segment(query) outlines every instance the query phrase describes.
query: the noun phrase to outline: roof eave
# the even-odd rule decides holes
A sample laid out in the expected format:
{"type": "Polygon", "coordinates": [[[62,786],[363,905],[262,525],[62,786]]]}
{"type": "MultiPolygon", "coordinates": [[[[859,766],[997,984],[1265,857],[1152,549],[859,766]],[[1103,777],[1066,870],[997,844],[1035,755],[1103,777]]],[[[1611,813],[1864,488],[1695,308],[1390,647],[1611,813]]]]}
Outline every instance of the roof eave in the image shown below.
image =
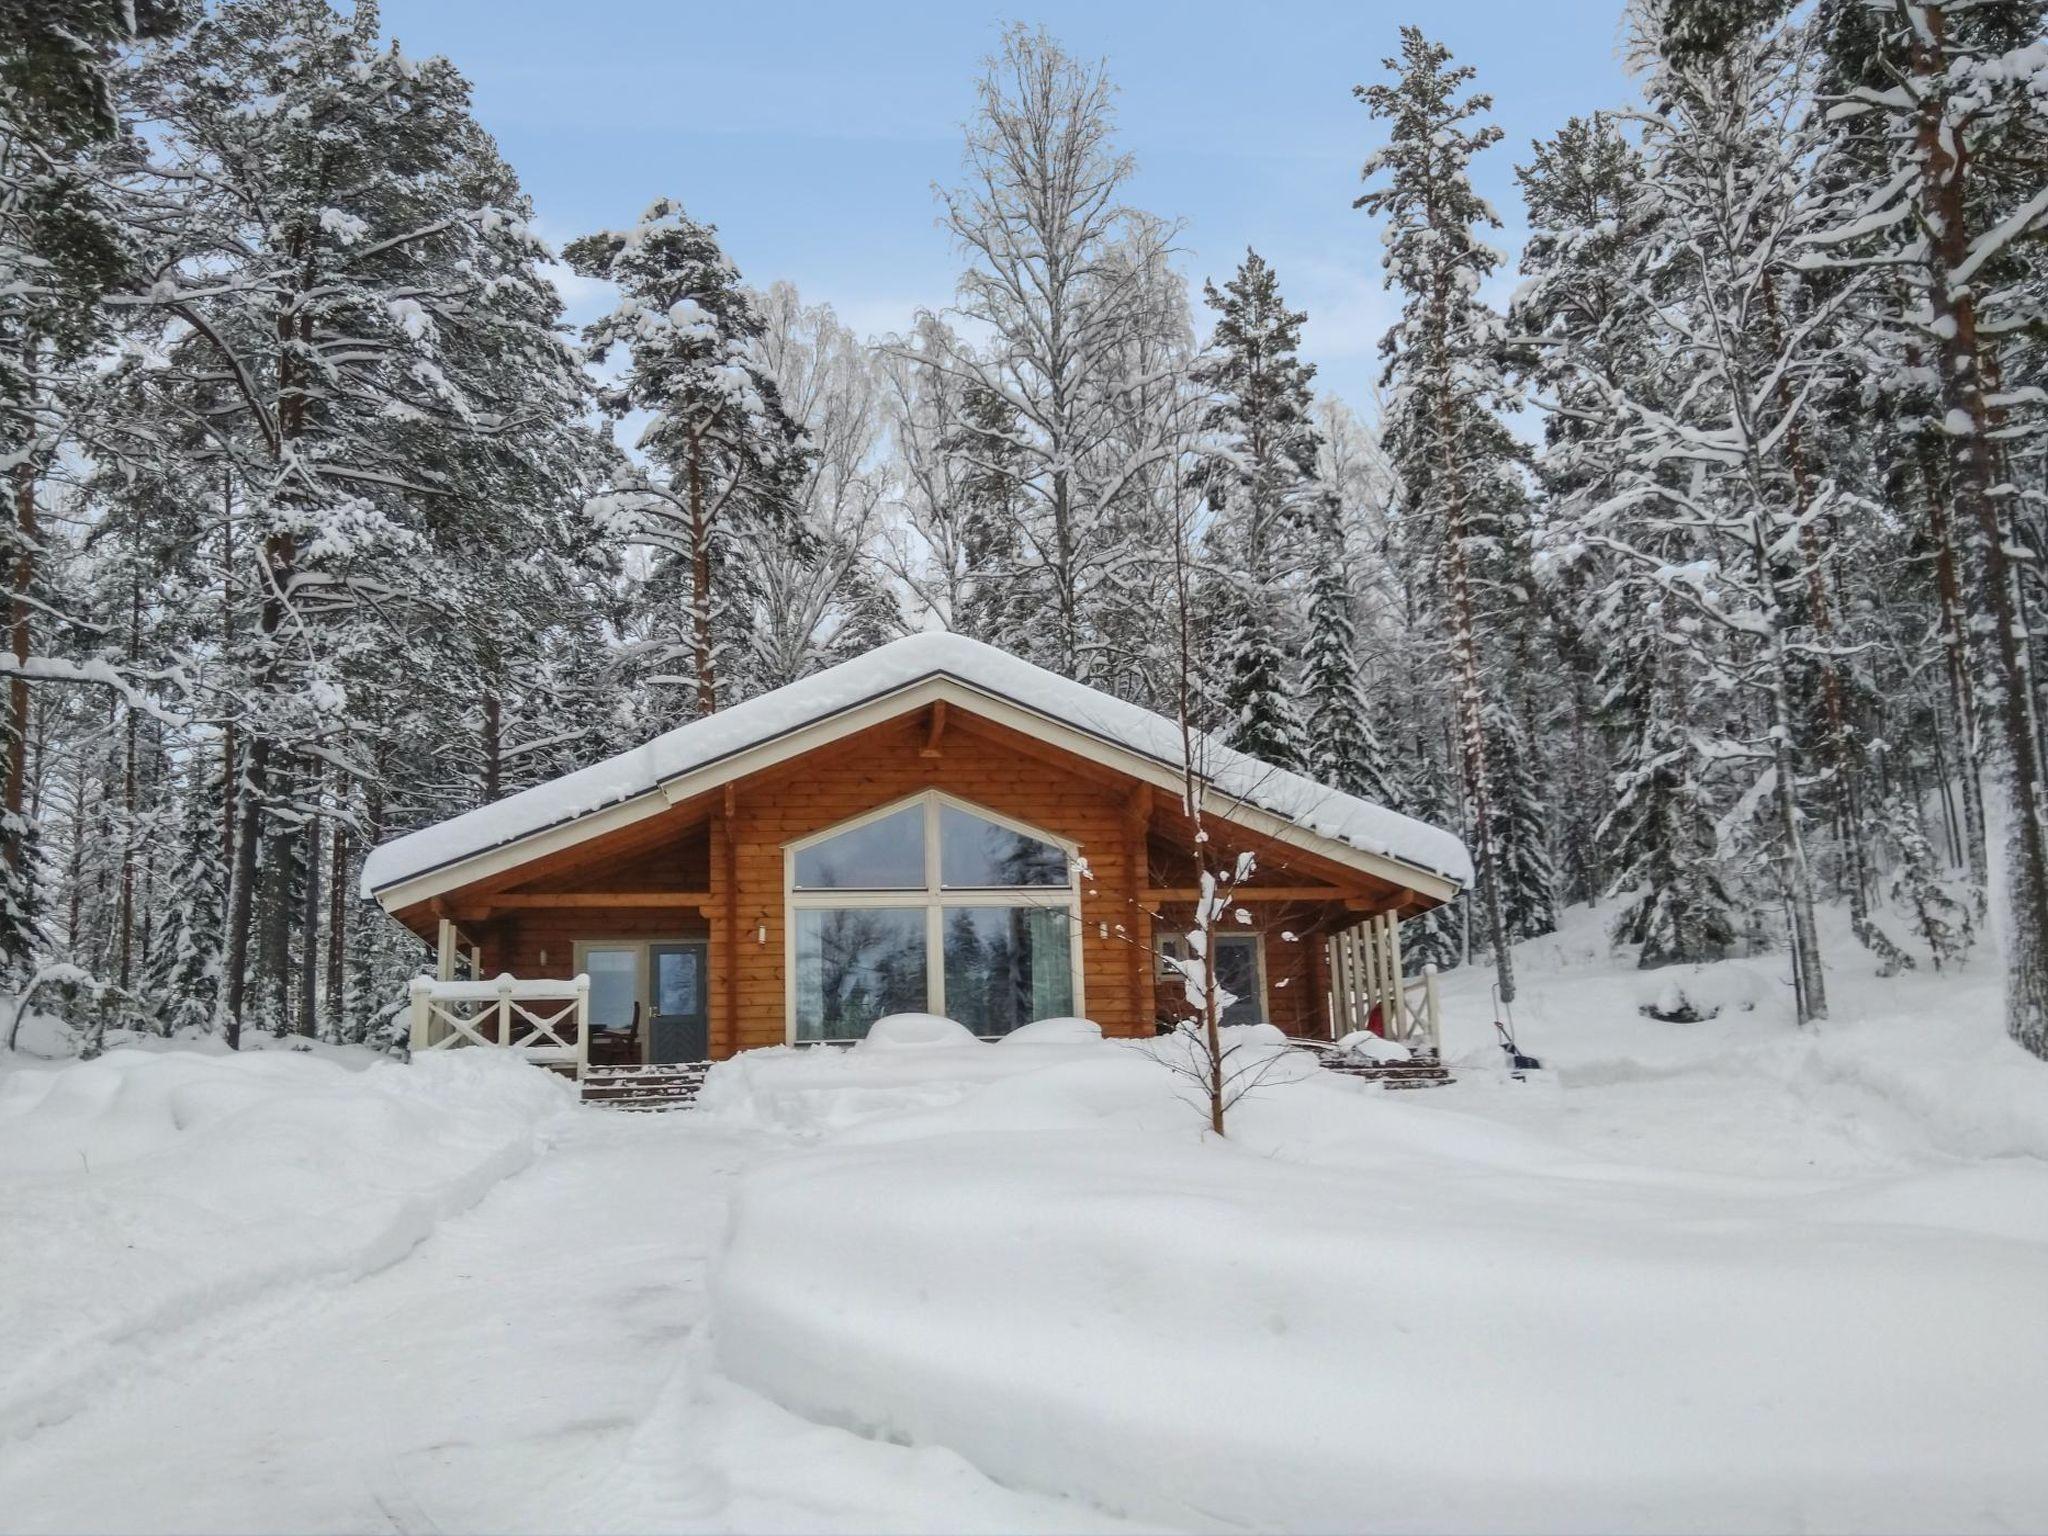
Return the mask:
{"type": "MultiPolygon", "coordinates": [[[[1005,724],[1032,730],[1047,728],[1081,738],[1116,760],[1109,766],[1177,794],[1182,790],[1182,766],[1071,721],[1063,720],[988,689],[941,667],[655,781],[650,787],[604,807],[582,812],[374,887],[369,893],[387,913],[402,909],[664,811],[728,781],[796,757],[839,738],[941,699],[978,709],[1005,724]]],[[[1461,879],[1390,855],[1358,848],[1212,785],[1226,802],[1225,817],[1273,838],[1298,845],[1442,903],[1451,900],[1465,888],[1461,879]]]]}

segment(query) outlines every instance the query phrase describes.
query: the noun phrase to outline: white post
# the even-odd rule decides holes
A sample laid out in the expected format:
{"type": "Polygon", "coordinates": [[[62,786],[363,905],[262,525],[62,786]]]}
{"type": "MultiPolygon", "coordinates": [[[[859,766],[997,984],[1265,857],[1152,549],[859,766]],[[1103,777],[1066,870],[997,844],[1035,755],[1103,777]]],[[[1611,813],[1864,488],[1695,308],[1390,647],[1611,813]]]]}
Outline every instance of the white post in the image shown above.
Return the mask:
{"type": "Polygon", "coordinates": [[[431,1046],[431,982],[427,977],[415,976],[410,983],[410,1024],[409,1045],[413,1052],[423,1051],[431,1046]]]}
{"type": "Polygon", "coordinates": [[[1352,995],[1353,980],[1348,932],[1341,929],[1333,938],[1333,968],[1339,1000],[1339,1036],[1353,1032],[1357,1027],[1352,995]]]}
{"type": "Polygon", "coordinates": [[[437,948],[436,979],[442,981],[453,981],[457,943],[455,925],[448,919],[444,918],[439,921],[437,948]]]}
{"type": "Polygon", "coordinates": [[[1405,981],[1401,961],[1398,934],[1398,919],[1393,913],[1385,913],[1378,919],[1384,964],[1389,984],[1397,1033],[1389,1037],[1405,1040],[1410,1031],[1407,1013],[1405,981]]]}
{"type": "Polygon", "coordinates": [[[1441,1053],[1440,1032],[1440,1010],[1437,983],[1437,966],[1432,961],[1423,967],[1424,989],[1424,1008],[1430,1047],[1440,1057],[1441,1053]]]}
{"type": "Polygon", "coordinates": [[[587,973],[579,973],[575,979],[575,1016],[577,1031],[576,1078],[580,1082],[584,1079],[588,1065],[590,1040],[589,1001],[590,979],[587,973]]]}
{"type": "Polygon", "coordinates": [[[1386,979],[1382,973],[1382,957],[1378,950],[1376,929],[1372,920],[1368,920],[1355,930],[1357,947],[1361,956],[1366,983],[1365,996],[1361,1010],[1361,1027],[1366,1027],[1375,1006],[1380,1008],[1383,1029],[1387,1028],[1388,1018],[1385,1005],[1386,979]]]}
{"type": "Polygon", "coordinates": [[[470,976],[474,979],[482,979],[482,947],[477,944],[471,944],[469,955],[470,976]]]}
{"type": "Polygon", "coordinates": [[[1324,939],[1325,949],[1326,991],[1325,999],[1330,1025],[1330,1039],[1334,1041],[1343,1034],[1341,1010],[1338,1001],[1339,991],[1336,952],[1334,937],[1324,939]]]}
{"type": "Polygon", "coordinates": [[[508,973],[501,973],[496,979],[497,999],[496,1016],[497,1022],[494,1043],[500,1046],[509,1046],[512,1042],[512,1003],[513,977],[508,973]]]}

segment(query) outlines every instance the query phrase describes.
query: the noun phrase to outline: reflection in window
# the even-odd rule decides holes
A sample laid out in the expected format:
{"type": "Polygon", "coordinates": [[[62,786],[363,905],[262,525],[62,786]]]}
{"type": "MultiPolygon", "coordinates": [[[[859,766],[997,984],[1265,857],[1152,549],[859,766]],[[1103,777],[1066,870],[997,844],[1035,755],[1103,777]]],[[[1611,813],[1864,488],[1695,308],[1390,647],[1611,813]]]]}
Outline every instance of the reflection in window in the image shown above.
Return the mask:
{"type": "Polygon", "coordinates": [[[918,889],[926,886],[923,804],[913,804],[798,851],[795,859],[794,882],[799,889],[856,889],[875,890],[918,889]]]}
{"type": "Polygon", "coordinates": [[[976,906],[944,908],[943,922],[945,1007],[947,1015],[981,1035],[1001,1034],[1034,1020],[1071,1015],[1074,1010],[1069,911],[1034,907],[976,906]]]}
{"type": "Polygon", "coordinates": [[[590,977],[589,1014],[593,1028],[612,1031],[626,1031],[632,1027],[638,994],[638,951],[634,948],[590,948],[584,952],[582,969],[590,977]]]}
{"type": "Polygon", "coordinates": [[[1234,999],[1219,1015],[1219,1022],[1226,1025],[1246,1025],[1264,1022],[1264,1006],[1259,978],[1258,959],[1259,939],[1255,936],[1238,935],[1234,936],[1216,935],[1216,979],[1222,990],[1233,995],[1234,999]]]}
{"type": "Polygon", "coordinates": [[[1062,886],[1069,882],[1066,852],[1053,844],[1026,835],[949,804],[941,804],[940,833],[942,856],[941,884],[950,889],[1062,886]]]}
{"type": "Polygon", "coordinates": [[[688,947],[673,947],[653,950],[654,982],[654,1011],[659,1017],[696,1017],[702,1014],[699,950],[688,947]]]}
{"type": "Polygon", "coordinates": [[[794,914],[796,1039],[803,1040],[848,1040],[862,1038],[875,1019],[896,1012],[922,1012],[927,1006],[924,908],[800,908],[794,914]]]}

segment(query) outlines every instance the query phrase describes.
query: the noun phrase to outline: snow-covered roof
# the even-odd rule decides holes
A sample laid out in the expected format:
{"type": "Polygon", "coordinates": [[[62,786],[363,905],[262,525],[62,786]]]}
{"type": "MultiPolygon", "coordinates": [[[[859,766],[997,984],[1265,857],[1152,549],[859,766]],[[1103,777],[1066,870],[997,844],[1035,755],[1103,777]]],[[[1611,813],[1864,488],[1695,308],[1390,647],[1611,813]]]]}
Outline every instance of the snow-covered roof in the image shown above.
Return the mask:
{"type": "MultiPolygon", "coordinates": [[[[366,897],[619,805],[659,793],[665,784],[732,762],[734,777],[749,770],[743,759],[756,748],[932,681],[943,680],[1178,772],[1183,755],[1178,723],[955,633],[927,632],[908,636],[814,675],[679,727],[623,754],[378,846],[365,858],[360,885],[366,897]]],[[[1473,874],[1463,841],[1451,833],[1204,739],[1198,750],[1208,783],[1223,796],[1245,803],[1320,839],[1467,886],[1473,874]]]]}

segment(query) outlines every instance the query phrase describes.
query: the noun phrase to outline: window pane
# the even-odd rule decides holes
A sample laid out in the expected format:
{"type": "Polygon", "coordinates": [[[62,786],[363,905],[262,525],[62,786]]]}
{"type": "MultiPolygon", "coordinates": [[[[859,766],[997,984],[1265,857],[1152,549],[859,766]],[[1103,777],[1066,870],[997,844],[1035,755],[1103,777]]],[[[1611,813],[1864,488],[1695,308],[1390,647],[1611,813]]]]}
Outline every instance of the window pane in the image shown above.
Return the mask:
{"type": "Polygon", "coordinates": [[[1063,850],[947,804],[941,807],[942,882],[948,889],[1061,886],[1069,882],[1067,859],[1063,850]]]}
{"type": "Polygon", "coordinates": [[[943,913],[945,1006],[946,1014],[981,1035],[1001,1034],[1033,1020],[1071,1015],[1074,1010],[1071,961],[1072,916],[1067,910],[1017,907],[947,907],[943,913]]]}
{"type": "Polygon", "coordinates": [[[673,947],[654,950],[652,954],[654,1009],[656,1015],[670,1017],[697,1017],[703,1012],[700,970],[700,951],[692,947],[673,947]]]}
{"type": "Polygon", "coordinates": [[[631,1029],[638,988],[638,950],[630,948],[591,948],[584,952],[583,969],[590,978],[589,1012],[593,1028],[621,1031],[631,1029]]]}
{"type": "Polygon", "coordinates": [[[1265,1022],[1265,1010],[1259,984],[1258,963],[1259,938],[1255,936],[1218,936],[1216,940],[1216,975],[1219,986],[1236,999],[1222,1011],[1219,1022],[1228,1025],[1245,1025],[1265,1022]]]}
{"type": "Polygon", "coordinates": [[[889,815],[813,845],[796,854],[794,880],[799,889],[916,890],[925,887],[924,852],[924,805],[911,804],[889,815]]]}
{"type": "Polygon", "coordinates": [[[860,1039],[875,1019],[894,1012],[923,1012],[927,1006],[924,908],[797,909],[793,914],[796,943],[795,976],[796,1037],[800,1040],[860,1039]]]}

